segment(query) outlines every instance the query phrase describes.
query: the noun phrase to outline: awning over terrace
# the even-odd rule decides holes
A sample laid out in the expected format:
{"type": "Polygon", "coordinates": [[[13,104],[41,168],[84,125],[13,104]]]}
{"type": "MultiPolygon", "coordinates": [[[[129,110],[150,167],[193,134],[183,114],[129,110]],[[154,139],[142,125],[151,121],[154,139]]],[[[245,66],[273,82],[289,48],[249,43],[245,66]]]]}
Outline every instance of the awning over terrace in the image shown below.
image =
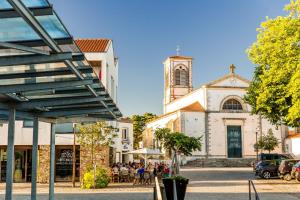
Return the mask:
{"type": "Polygon", "coordinates": [[[54,123],[63,122],[71,122],[92,121],[101,119],[114,120],[122,116],[119,110],[100,81],[90,65],[85,59],[83,54],[76,45],[71,35],[68,31],[47,0],[0,0],[0,120],[9,121],[9,126],[7,156],[7,166],[6,199],[12,199],[12,192],[14,144],[14,125],[16,119],[32,119],[34,122],[33,137],[32,184],[32,199],[36,199],[36,160],[37,151],[38,121],[52,122],[51,147],[50,180],[50,199],[54,199],[54,173],[55,129],[54,123]]]}

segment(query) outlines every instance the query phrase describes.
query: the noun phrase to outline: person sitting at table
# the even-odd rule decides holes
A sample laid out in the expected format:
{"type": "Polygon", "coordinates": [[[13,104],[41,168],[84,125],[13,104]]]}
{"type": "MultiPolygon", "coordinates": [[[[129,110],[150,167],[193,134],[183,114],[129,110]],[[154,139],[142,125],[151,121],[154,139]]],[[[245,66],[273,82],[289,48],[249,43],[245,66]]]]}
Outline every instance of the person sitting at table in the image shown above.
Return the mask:
{"type": "Polygon", "coordinates": [[[139,173],[142,179],[142,175],[143,175],[145,170],[143,165],[142,164],[138,170],[138,175],[139,173]]]}
{"type": "Polygon", "coordinates": [[[134,185],[138,183],[140,183],[141,179],[141,176],[139,172],[141,171],[139,171],[140,169],[138,166],[135,170],[135,172],[133,184],[134,185]]]}
{"type": "Polygon", "coordinates": [[[169,176],[170,170],[169,166],[165,165],[164,167],[163,174],[163,178],[168,178],[169,176]]]}
{"type": "Polygon", "coordinates": [[[120,171],[128,171],[128,168],[124,166],[126,165],[124,164],[120,167],[120,171]]]}
{"type": "Polygon", "coordinates": [[[118,169],[117,165],[113,165],[113,166],[112,170],[113,174],[119,174],[119,167],[118,169]]]}

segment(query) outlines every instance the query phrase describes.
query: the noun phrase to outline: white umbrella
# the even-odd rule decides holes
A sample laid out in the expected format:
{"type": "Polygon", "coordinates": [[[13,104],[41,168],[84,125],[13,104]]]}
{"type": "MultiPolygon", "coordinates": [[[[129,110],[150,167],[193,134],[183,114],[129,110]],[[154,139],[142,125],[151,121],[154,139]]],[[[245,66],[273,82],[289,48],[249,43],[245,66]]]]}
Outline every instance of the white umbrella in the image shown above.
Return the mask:
{"type": "Polygon", "coordinates": [[[144,155],[145,161],[145,167],[148,167],[146,166],[147,164],[147,156],[152,155],[165,155],[158,149],[153,149],[145,148],[141,148],[143,149],[134,150],[126,153],[129,154],[135,154],[144,155]]]}

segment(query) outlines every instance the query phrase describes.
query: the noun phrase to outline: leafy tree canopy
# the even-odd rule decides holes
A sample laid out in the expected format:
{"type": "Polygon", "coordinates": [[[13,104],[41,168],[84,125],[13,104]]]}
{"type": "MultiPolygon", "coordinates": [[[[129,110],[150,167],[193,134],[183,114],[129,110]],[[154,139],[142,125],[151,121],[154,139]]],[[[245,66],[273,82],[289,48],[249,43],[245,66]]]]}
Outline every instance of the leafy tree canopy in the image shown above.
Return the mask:
{"type": "Polygon", "coordinates": [[[275,149],[275,148],[279,146],[279,139],[276,138],[273,133],[272,129],[269,129],[267,134],[262,136],[258,142],[258,143],[254,145],[258,148],[256,149],[260,149],[268,151],[269,153],[275,149]]]}
{"type": "Polygon", "coordinates": [[[179,175],[179,164],[177,158],[178,155],[182,154],[187,156],[192,155],[193,150],[194,151],[201,150],[202,145],[201,140],[202,142],[202,137],[198,137],[198,138],[194,137],[190,137],[184,134],[185,133],[175,132],[171,132],[171,130],[167,128],[157,128],[155,132],[156,139],[160,141],[163,147],[167,150],[171,151],[173,155],[172,163],[172,167],[174,163],[175,165],[175,173],[179,175]]]}
{"type": "Polygon", "coordinates": [[[156,138],[162,143],[162,144],[165,149],[171,150],[175,152],[177,155],[177,153],[182,154],[187,156],[192,155],[193,150],[194,151],[201,150],[202,145],[201,143],[202,137],[197,137],[199,138],[187,136],[183,133],[177,132],[171,132],[171,130],[167,128],[160,128],[155,131],[156,138]]]}
{"type": "Polygon", "coordinates": [[[78,128],[78,132],[76,135],[77,141],[81,144],[79,145],[88,146],[92,145],[95,146],[103,146],[112,145],[113,143],[113,139],[117,136],[115,132],[116,132],[116,128],[109,126],[106,122],[102,121],[90,124],[80,125],[78,128]]]}
{"type": "Polygon", "coordinates": [[[290,126],[300,126],[300,41],[300,0],[292,0],[292,2],[284,8],[290,13],[286,16],[279,16],[274,19],[267,18],[258,29],[257,41],[247,50],[250,60],[257,66],[254,73],[254,77],[251,83],[246,96],[245,97],[245,101],[251,105],[253,114],[260,114],[274,124],[281,124],[283,123],[290,126]]]}
{"type": "Polygon", "coordinates": [[[134,148],[137,149],[139,145],[139,142],[142,141],[142,136],[143,132],[145,129],[147,123],[152,120],[156,118],[157,116],[155,114],[151,113],[145,113],[142,115],[133,115],[131,118],[131,119],[133,123],[134,141],[134,148]]]}
{"type": "Polygon", "coordinates": [[[79,125],[78,129],[78,133],[76,133],[76,139],[80,145],[84,147],[90,154],[90,158],[88,155],[87,158],[87,165],[89,169],[94,167],[94,165],[96,162],[95,153],[96,155],[98,150],[104,146],[109,146],[113,144],[114,144],[113,139],[117,136],[116,131],[117,129],[113,127],[108,125],[106,122],[102,121],[94,123],[91,124],[79,125]]]}

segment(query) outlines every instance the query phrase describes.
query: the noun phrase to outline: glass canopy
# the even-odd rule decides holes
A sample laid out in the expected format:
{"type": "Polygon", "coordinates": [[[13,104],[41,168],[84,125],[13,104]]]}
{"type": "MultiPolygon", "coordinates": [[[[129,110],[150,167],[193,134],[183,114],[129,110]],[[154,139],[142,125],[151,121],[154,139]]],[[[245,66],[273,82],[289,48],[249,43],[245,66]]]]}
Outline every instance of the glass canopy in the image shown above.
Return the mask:
{"type": "MultiPolygon", "coordinates": [[[[47,0],[22,0],[22,1],[25,5],[25,6],[30,8],[41,7],[45,7],[49,6],[49,4],[47,0]]],[[[12,9],[12,6],[6,1],[8,0],[0,0],[0,9],[12,9]]]]}
{"type": "MultiPolygon", "coordinates": [[[[29,26],[23,18],[19,17],[17,18],[10,18],[0,19],[0,41],[2,42],[7,41],[5,42],[12,41],[19,41],[36,40],[41,39],[37,33],[29,26]]],[[[70,36],[64,27],[60,22],[57,16],[54,14],[55,15],[43,16],[37,16],[36,18],[42,26],[48,33],[52,38],[57,39],[62,38],[66,38],[70,37],[70,36]]]]}

